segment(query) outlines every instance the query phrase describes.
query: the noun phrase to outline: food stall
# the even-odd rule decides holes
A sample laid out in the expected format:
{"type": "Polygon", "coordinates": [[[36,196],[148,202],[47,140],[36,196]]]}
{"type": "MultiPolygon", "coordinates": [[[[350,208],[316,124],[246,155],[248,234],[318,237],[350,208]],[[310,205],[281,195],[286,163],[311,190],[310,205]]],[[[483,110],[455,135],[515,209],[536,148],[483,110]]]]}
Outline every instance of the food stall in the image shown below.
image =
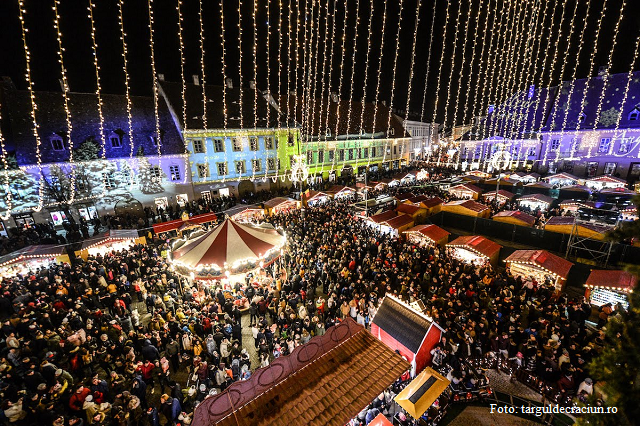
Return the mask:
{"type": "Polygon", "coordinates": [[[635,206],[630,206],[624,208],[620,210],[620,216],[621,220],[626,221],[633,221],[638,220],[638,208],[635,206]]]}
{"type": "Polygon", "coordinates": [[[464,176],[472,176],[477,177],[481,179],[486,179],[491,178],[491,174],[480,170],[471,170],[466,173],[463,177],[464,179],[464,176]]]}
{"type": "Polygon", "coordinates": [[[553,216],[546,222],[544,227],[545,231],[560,233],[569,235],[574,233],[574,226],[575,228],[575,235],[580,237],[604,241],[606,237],[607,232],[613,230],[613,226],[580,221],[576,221],[576,218],[572,216],[553,216]]]}
{"type": "Polygon", "coordinates": [[[69,263],[69,257],[65,252],[65,247],[62,245],[32,245],[5,255],[0,256],[0,278],[8,278],[19,274],[23,276],[31,271],[48,267],[54,263],[58,264],[69,263]]]}
{"type": "MultiPolygon", "coordinates": [[[[420,420],[423,416],[432,406],[449,386],[451,382],[445,377],[430,367],[427,367],[393,399],[394,401],[415,419],[420,420]]],[[[437,404],[438,408],[441,405],[437,404]]]]}
{"type": "Polygon", "coordinates": [[[80,250],[75,252],[76,257],[80,257],[85,260],[90,256],[104,255],[111,252],[129,249],[132,246],[138,244],[146,244],[146,238],[143,236],[139,236],[138,230],[132,229],[121,229],[119,230],[113,229],[102,235],[85,240],[82,245],[80,250]]]}
{"type": "Polygon", "coordinates": [[[538,194],[549,195],[551,190],[554,189],[552,185],[546,182],[540,181],[529,183],[523,186],[523,194],[538,194]]]}
{"type": "Polygon", "coordinates": [[[540,177],[540,175],[536,173],[531,173],[517,172],[509,175],[509,178],[523,183],[523,184],[527,184],[537,182],[540,177]]]}
{"type": "Polygon", "coordinates": [[[544,212],[544,211],[548,210],[550,206],[554,199],[544,194],[537,193],[535,194],[525,195],[516,200],[520,207],[524,207],[529,209],[533,211],[538,209],[544,212]]]}
{"type": "Polygon", "coordinates": [[[303,193],[301,198],[303,206],[310,207],[320,205],[328,202],[331,200],[331,196],[327,193],[319,191],[308,190],[303,193]]]}
{"type": "Polygon", "coordinates": [[[607,303],[611,303],[614,307],[620,302],[625,308],[628,308],[628,297],[629,293],[633,292],[637,284],[637,278],[632,274],[623,270],[593,270],[585,282],[586,289],[585,295],[589,300],[592,305],[601,306],[607,303]]]}
{"type": "Polygon", "coordinates": [[[445,246],[448,241],[450,233],[436,225],[430,224],[428,225],[418,225],[404,231],[403,233],[408,241],[417,245],[424,247],[436,245],[441,246],[445,246]]]}
{"type": "MultiPolygon", "coordinates": [[[[497,192],[498,205],[502,205],[512,200],[516,195],[511,192],[500,188],[497,192]]],[[[486,203],[493,203],[496,198],[496,190],[487,192],[482,195],[486,203]]]]}
{"type": "Polygon", "coordinates": [[[163,222],[152,225],[155,234],[167,233],[169,232],[176,231],[179,236],[181,236],[182,231],[195,227],[193,226],[210,224],[217,221],[219,217],[214,213],[207,213],[191,216],[190,216],[185,212],[180,219],[163,222]]]}
{"type": "Polygon", "coordinates": [[[414,220],[412,216],[404,214],[402,214],[379,223],[379,228],[380,232],[384,233],[388,233],[395,237],[397,237],[404,231],[408,229],[414,225],[414,220]]]}
{"type": "Polygon", "coordinates": [[[482,236],[462,236],[445,245],[449,249],[453,256],[461,260],[466,263],[482,264],[488,262],[495,266],[497,263],[500,250],[502,246],[482,236]]]}
{"type": "Polygon", "coordinates": [[[236,221],[242,223],[260,223],[264,218],[264,210],[258,205],[247,205],[241,204],[224,211],[227,216],[236,221]]]}
{"type": "Polygon", "coordinates": [[[585,186],[581,185],[571,185],[567,186],[559,188],[559,196],[558,198],[562,200],[567,199],[581,199],[585,200],[589,198],[591,194],[591,189],[585,186]]]}
{"type": "Polygon", "coordinates": [[[470,199],[477,200],[483,191],[480,187],[467,183],[451,186],[448,191],[451,196],[461,199],[470,199]]]}
{"type": "Polygon", "coordinates": [[[531,278],[541,284],[548,280],[559,292],[563,289],[570,270],[574,264],[545,250],[516,250],[504,260],[512,275],[516,277],[521,276],[525,281],[531,278]]]}
{"type": "Polygon", "coordinates": [[[334,185],[325,192],[330,195],[337,200],[342,200],[347,199],[351,197],[354,197],[356,193],[356,189],[346,186],[334,185]]]}
{"type": "Polygon", "coordinates": [[[266,216],[267,215],[272,215],[287,212],[298,208],[298,202],[294,199],[282,197],[277,197],[263,203],[266,216]]]}

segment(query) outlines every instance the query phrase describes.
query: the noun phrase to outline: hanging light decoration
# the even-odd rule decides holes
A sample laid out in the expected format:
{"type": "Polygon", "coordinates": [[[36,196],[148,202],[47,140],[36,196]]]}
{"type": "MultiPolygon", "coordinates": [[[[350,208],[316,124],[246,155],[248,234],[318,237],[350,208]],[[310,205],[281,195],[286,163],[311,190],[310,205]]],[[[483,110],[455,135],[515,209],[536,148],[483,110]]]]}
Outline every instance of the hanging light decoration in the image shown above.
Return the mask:
{"type": "MultiPolygon", "coordinates": [[[[254,94],[254,103],[253,107],[254,117],[254,130],[258,129],[257,128],[258,120],[258,111],[257,106],[258,94],[257,81],[258,83],[257,66],[257,42],[258,44],[257,35],[257,0],[253,0],[253,10],[252,14],[253,30],[253,66],[254,88],[253,90],[254,94]]],[[[267,86],[268,89],[268,83],[267,86]]]]}
{"type": "MultiPolygon", "coordinates": [[[[479,3],[479,7],[474,26],[474,32],[472,49],[471,58],[469,62],[469,70],[470,78],[473,74],[473,65],[475,61],[477,45],[478,43],[478,34],[480,26],[480,17],[482,16],[485,2],[481,1],[479,3]]],[[[463,116],[463,123],[468,123],[469,103],[472,85],[471,80],[467,86],[465,97],[465,108],[463,116]]],[[[488,9],[485,18],[485,30],[489,21],[490,6],[491,0],[487,2],[488,9]]],[[[482,67],[482,55],[480,57],[479,64],[480,70],[482,67]]],[[[484,37],[482,44],[484,49],[484,37]]],[[[478,84],[476,84],[476,94],[478,84]]]]}
{"type": "Polygon", "coordinates": [[[239,59],[238,63],[239,71],[239,112],[240,128],[243,129],[243,83],[242,56],[242,15],[242,0],[238,0],[238,37],[239,59]]]}
{"type": "MultiPolygon", "coordinates": [[[[358,40],[358,32],[360,21],[360,0],[356,0],[356,7],[355,18],[356,20],[355,29],[354,46],[352,54],[351,83],[349,93],[349,99],[347,117],[347,125],[346,127],[348,135],[351,126],[352,106],[356,65],[357,46],[358,40]]],[[[356,154],[356,160],[359,158],[356,154]]]]}
{"type": "Polygon", "coordinates": [[[426,62],[426,70],[424,84],[424,90],[422,103],[421,108],[421,112],[420,121],[424,122],[425,111],[428,83],[430,67],[431,55],[433,36],[436,18],[436,12],[437,0],[434,0],[432,14],[432,20],[430,32],[428,50],[428,54],[426,62]]]}
{"type": "Polygon", "coordinates": [[[390,106],[389,107],[386,133],[387,139],[390,135],[391,123],[392,112],[395,98],[395,87],[396,77],[397,65],[400,49],[400,38],[402,19],[403,4],[404,4],[403,0],[399,1],[398,23],[398,27],[396,35],[396,51],[393,68],[391,86],[390,106]]]}
{"type": "Polygon", "coordinates": [[[348,0],[345,0],[345,9],[343,21],[342,39],[341,54],[340,71],[339,76],[339,82],[337,94],[336,118],[335,133],[337,139],[339,132],[340,114],[341,110],[340,107],[342,87],[343,86],[344,68],[345,54],[346,50],[345,46],[346,42],[346,36],[348,17],[348,0]]]}
{"type": "MultiPolygon", "coordinates": [[[[327,104],[325,109],[324,104],[324,96],[322,96],[320,110],[320,119],[319,130],[323,136],[323,141],[326,143],[329,131],[329,116],[331,109],[331,79],[333,75],[333,63],[336,29],[337,7],[337,0],[334,0],[333,4],[332,23],[331,38],[329,60],[329,73],[327,77],[328,84],[327,97],[327,104]],[[320,129],[322,126],[322,113],[326,111],[324,128],[320,129]]],[[[334,171],[335,159],[335,154],[334,152],[331,171],[334,171]]],[[[324,93],[324,83],[323,79],[322,92],[324,93]]],[[[323,74],[323,78],[324,80],[324,72],[323,74]]]]}
{"type": "MultiPolygon", "coordinates": [[[[616,121],[616,125],[614,131],[614,137],[620,137],[618,132],[620,127],[621,119],[624,113],[626,107],[626,103],[628,99],[628,95],[631,82],[633,78],[633,74],[636,64],[640,50],[640,36],[637,36],[635,45],[634,52],[627,77],[627,81],[624,92],[623,98],[621,103],[620,112],[616,121]]],[[[629,146],[629,149],[621,155],[628,156],[640,143],[637,138],[636,140],[635,146],[629,146]]],[[[640,157],[640,150],[637,156],[640,157]]],[[[623,138],[625,133],[623,132],[623,138]]]]}
{"type": "MultiPolygon", "coordinates": [[[[159,110],[159,97],[158,80],[156,71],[155,60],[154,31],[154,23],[153,0],[148,0],[149,26],[151,61],[154,106],[155,124],[155,132],[157,152],[159,160],[159,166],[160,168],[161,150],[161,145],[162,145],[160,129],[159,110]]],[[[204,89],[204,75],[202,84],[204,89]]]]}
{"type": "Polygon", "coordinates": [[[4,221],[8,220],[11,216],[12,206],[13,208],[12,197],[12,193],[10,183],[9,164],[8,166],[7,154],[5,144],[5,140],[2,133],[2,106],[0,102],[0,153],[2,164],[4,171],[4,194],[5,199],[6,211],[4,215],[0,215],[0,219],[4,221]]]}
{"type": "Polygon", "coordinates": [[[128,52],[126,40],[126,33],[124,29],[124,25],[123,10],[124,0],[118,0],[118,16],[120,31],[120,36],[122,43],[123,70],[125,79],[125,92],[127,115],[127,131],[130,145],[129,160],[129,183],[130,187],[133,187],[135,180],[135,175],[132,168],[134,148],[134,141],[132,119],[132,105],[130,93],[130,77],[128,71],[128,61],[127,56],[128,52]]]}
{"type": "MultiPolygon", "coordinates": [[[[380,87],[381,82],[382,66],[384,55],[384,49],[385,33],[387,14],[387,6],[388,2],[384,1],[383,17],[381,33],[381,41],[380,54],[377,73],[377,80],[375,97],[374,104],[374,108],[372,120],[372,135],[375,135],[376,131],[377,118],[380,87]]],[[[383,152],[383,165],[386,157],[386,153],[388,145],[388,138],[385,138],[385,146],[383,152]]]]}

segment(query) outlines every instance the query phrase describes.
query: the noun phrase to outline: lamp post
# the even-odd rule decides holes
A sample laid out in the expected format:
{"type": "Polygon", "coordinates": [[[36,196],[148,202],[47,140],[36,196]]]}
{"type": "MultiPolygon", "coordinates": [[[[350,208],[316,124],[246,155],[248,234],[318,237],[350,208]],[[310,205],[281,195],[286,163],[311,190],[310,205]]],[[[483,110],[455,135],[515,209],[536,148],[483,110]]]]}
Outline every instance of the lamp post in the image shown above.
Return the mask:
{"type": "Polygon", "coordinates": [[[497,209],[498,205],[498,194],[500,183],[501,176],[500,175],[501,170],[505,168],[505,166],[509,164],[511,160],[511,156],[509,152],[505,150],[505,144],[500,144],[499,148],[492,157],[491,162],[492,167],[498,171],[495,195],[494,196],[494,201],[497,209]]]}

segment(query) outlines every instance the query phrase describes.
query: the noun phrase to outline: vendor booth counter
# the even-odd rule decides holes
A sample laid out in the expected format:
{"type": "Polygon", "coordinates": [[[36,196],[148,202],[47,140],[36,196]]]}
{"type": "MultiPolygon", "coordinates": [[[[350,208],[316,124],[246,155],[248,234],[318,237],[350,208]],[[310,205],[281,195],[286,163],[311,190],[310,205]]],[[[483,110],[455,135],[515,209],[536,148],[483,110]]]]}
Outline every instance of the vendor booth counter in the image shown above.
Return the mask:
{"type": "Polygon", "coordinates": [[[61,245],[32,245],[0,257],[0,278],[11,277],[19,274],[24,275],[39,268],[47,268],[53,263],[61,264],[70,262],[69,257],[65,252],[65,246],[61,245]]]}
{"type": "Polygon", "coordinates": [[[574,264],[562,258],[544,250],[516,250],[505,259],[512,275],[516,277],[521,276],[524,280],[533,279],[542,284],[545,280],[549,280],[556,290],[560,291],[564,288],[569,272],[574,264]]]}
{"type": "Polygon", "coordinates": [[[75,252],[75,256],[85,260],[90,256],[103,255],[115,251],[125,250],[136,244],[146,244],[146,237],[138,235],[138,230],[111,230],[101,236],[95,237],[85,240],[82,245],[80,250],[75,252]]]}
{"type": "Polygon", "coordinates": [[[637,278],[632,274],[626,271],[620,270],[593,270],[589,276],[585,284],[586,289],[585,295],[589,300],[592,305],[601,306],[610,303],[615,307],[619,302],[626,310],[629,306],[628,299],[628,295],[633,292],[637,284],[637,278]]]}
{"type": "Polygon", "coordinates": [[[481,264],[488,262],[495,266],[498,260],[499,253],[502,246],[482,236],[461,236],[446,245],[447,248],[451,250],[453,256],[466,263],[481,264]]]}

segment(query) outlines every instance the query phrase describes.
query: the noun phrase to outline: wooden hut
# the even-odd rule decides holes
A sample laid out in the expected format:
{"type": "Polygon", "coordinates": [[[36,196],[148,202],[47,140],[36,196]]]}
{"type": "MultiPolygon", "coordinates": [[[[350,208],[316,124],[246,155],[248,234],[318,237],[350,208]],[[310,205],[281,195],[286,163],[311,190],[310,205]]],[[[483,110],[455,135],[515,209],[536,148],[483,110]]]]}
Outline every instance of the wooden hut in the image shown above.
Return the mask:
{"type": "Polygon", "coordinates": [[[277,197],[263,203],[266,215],[272,215],[296,209],[298,206],[298,202],[294,199],[282,197],[277,197]]]}
{"type": "MultiPolygon", "coordinates": [[[[82,245],[80,250],[75,252],[76,257],[80,257],[85,260],[90,256],[94,256],[99,254],[103,255],[110,252],[126,249],[136,244],[146,244],[146,237],[138,235],[138,230],[133,229],[129,230],[126,229],[120,230],[113,229],[100,236],[93,237],[83,241],[82,245]]],[[[188,222],[183,221],[181,226],[188,222]]],[[[196,226],[200,226],[198,223],[196,226]]]]}
{"type": "Polygon", "coordinates": [[[450,233],[436,225],[429,224],[427,225],[421,225],[415,226],[403,232],[408,241],[412,242],[421,246],[427,246],[434,245],[445,246],[448,241],[450,233]]]}
{"type": "Polygon", "coordinates": [[[570,270],[574,264],[545,250],[516,250],[505,259],[512,275],[516,277],[521,276],[525,280],[531,278],[542,284],[548,279],[559,292],[563,289],[570,270]]]}
{"type": "Polygon", "coordinates": [[[395,210],[400,214],[405,214],[411,216],[415,223],[422,223],[426,219],[427,215],[427,209],[411,204],[403,203],[399,203],[395,210]]]}
{"type": "Polygon", "coordinates": [[[457,200],[442,204],[441,209],[443,211],[469,216],[489,218],[491,213],[491,209],[485,205],[472,200],[457,200]]]}
{"type": "Polygon", "coordinates": [[[302,202],[302,206],[309,207],[316,205],[322,204],[331,200],[330,194],[320,191],[308,190],[303,193],[301,198],[302,202]]]}
{"type": "Polygon", "coordinates": [[[549,195],[550,191],[553,187],[552,185],[546,182],[542,181],[538,181],[536,182],[530,183],[523,185],[523,194],[534,194],[539,193],[545,195],[549,195]]]}
{"type": "Polygon", "coordinates": [[[443,200],[438,197],[432,197],[430,198],[423,195],[419,195],[421,196],[414,197],[404,201],[404,203],[409,203],[425,209],[427,212],[427,216],[430,216],[439,212],[440,212],[443,200]]]}
{"type": "Polygon", "coordinates": [[[613,226],[596,224],[585,222],[577,222],[575,217],[569,216],[556,216],[549,219],[544,226],[545,231],[554,232],[565,234],[572,234],[575,226],[576,233],[579,237],[605,241],[605,234],[609,231],[613,229],[613,226]]]}
{"type": "Polygon", "coordinates": [[[447,248],[451,249],[454,256],[467,263],[479,263],[490,262],[494,267],[497,263],[500,250],[502,246],[482,236],[462,236],[445,245],[447,248]]]}
{"type": "Polygon", "coordinates": [[[632,292],[637,285],[637,278],[632,274],[623,270],[593,270],[585,282],[586,289],[585,296],[589,299],[591,304],[597,306],[601,306],[607,303],[611,303],[614,307],[618,302],[628,309],[628,294],[632,292]]]}
{"type": "Polygon", "coordinates": [[[544,211],[548,210],[550,206],[554,199],[544,194],[537,193],[533,194],[525,195],[517,199],[517,202],[520,207],[525,207],[530,209],[533,211],[537,209],[544,211]]]}
{"type": "Polygon", "coordinates": [[[575,176],[568,173],[563,172],[548,176],[542,179],[554,187],[561,187],[573,185],[577,184],[579,179],[575,176]]]}
{"type": "Polygon", "coordinates": [[[627,181],[610,175],[602,175],[585,180],[585,186],[586,186],[595,190],[610,189],[622,188],[623,190],[627,185],[627,181]]]}
{"type": "Polygon", "coordinates": [[[518,210],[513,211],[503,211],[495,214],[492,218],[492,220],[499,222],[507,223],[522,226],[531,227],[535,225],[536,218],[528,214],[518,210]]]}
{"type": "Polygon", "coordinates": [[[559,192],[559,196],[558,198],[562,200],[567,199],[584,199],[584,200],[588,199],[592,192],[591,189],[583,185],[571,185],[565,186],[560,188],[559,192]]]}
{"type": "Polygon", "coordinates": [[[477,200],[481,193],[482,195],[483,190],[477,186],[469,183],[465,183],[449,187],[448,191],[451,196],[462,199],[470,199],[477,200]]]}
{"type": "MultiPolygon", "coordinates": [[[[511,201],[516,195],[511,192],[500,188],[497,192],[498,205],[502,205],[506,203],[511,201]]],[[[486,203],[493,203],[496,198],[496,190],[487,192],[482,195],[483,198],[486,203]]]]}
{"type": "Polygon", "coordinates": [[[0,277],[12,277],[19,274],[24,276],[31,271],[34,272],[39,268],[46,268],[53,263],[61,264],[70,262],[69,256],[66,253],[64,245],[31,245],[0,257],[0,277]]]}

